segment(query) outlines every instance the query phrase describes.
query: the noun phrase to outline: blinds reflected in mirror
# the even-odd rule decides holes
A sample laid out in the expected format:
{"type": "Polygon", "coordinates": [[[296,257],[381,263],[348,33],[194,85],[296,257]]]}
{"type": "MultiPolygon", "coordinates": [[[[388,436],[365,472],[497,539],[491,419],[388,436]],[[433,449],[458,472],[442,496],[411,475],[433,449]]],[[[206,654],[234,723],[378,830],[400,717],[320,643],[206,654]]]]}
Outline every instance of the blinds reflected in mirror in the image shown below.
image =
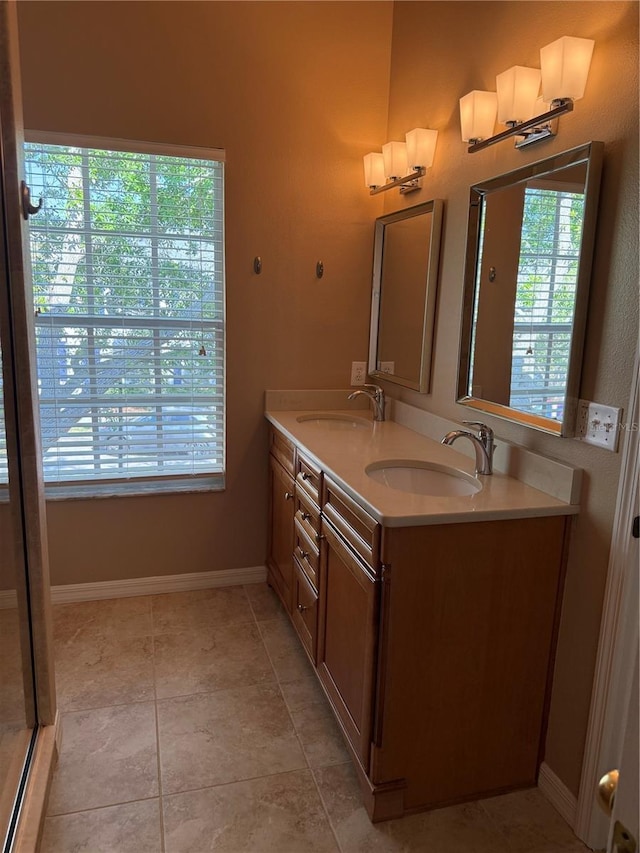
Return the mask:
{"type": "Polygon", "coordinates": [[[525,189],[520,251],[517,274],[511,377],[510,407],[562,422],[565,390],[567,381],[584,212],[584,192],[529,186],[525,189]]]}

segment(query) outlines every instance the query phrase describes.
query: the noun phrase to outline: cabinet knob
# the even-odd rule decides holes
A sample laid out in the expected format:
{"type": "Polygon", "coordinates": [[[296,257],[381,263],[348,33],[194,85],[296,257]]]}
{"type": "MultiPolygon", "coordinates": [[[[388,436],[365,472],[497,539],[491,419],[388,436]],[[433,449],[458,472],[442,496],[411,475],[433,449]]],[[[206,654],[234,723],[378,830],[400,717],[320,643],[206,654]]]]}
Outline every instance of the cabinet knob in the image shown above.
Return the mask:
{"type": "Polygon", "coordinates": [[[301,613],[310,608],[301,604],[298,604],[297,606],[297,610],[301,613]]]}
{"type": "Polygon", "coordinates": [[[311,474],[307,472],[303,472],[301,476],[302,476],[303,481],[305,481],[311,478],[312,475],[311,474]]]}
{"type": "Polygon", "coordinates": [[[305,559],[309,557],[309,553],[305,551],[301,548],[299,546],[299,554],[302,559],[305,559]]]}
{"type": "Polygon", "coordinates": [[[294,498],[294,494],[287,491],[284,494],[285,501],[286,500],[291,500],[294,498]]]}
{"type": "Polygon", "coordinates": [[[324,534],[318,533],[315,535],[315,539],[317,543],[319,543],[324,539],[326,538],[324,534]]]}
{"type": "Polygon", "coordinates": [[[307,512],[302,512],[301,514],[301,518],[304,520],[310,520],[311,518],[311,514],[307,512]]]}

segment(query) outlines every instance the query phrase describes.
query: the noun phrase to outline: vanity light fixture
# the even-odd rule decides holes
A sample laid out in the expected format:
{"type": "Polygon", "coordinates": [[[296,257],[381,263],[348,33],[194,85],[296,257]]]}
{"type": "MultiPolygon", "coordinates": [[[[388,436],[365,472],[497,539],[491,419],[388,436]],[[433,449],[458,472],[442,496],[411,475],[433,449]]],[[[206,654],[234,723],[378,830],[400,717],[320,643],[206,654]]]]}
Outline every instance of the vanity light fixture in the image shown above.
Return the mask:
{"type": "Polygon", "coordinates": [[[433,164],[438,131],[424,128],[416,128],[406,134],[406,142],[392,141],[385,144],[381,153],[372,152],[364,156],[365,184],[373,195],[397,187],[402,195],[420,188],[420,179],[433,164]]]}
{"type": "Polygon", "coordinates": [[[540,49],[541,69],[514,66],[496,77],[497,93],[472,92],[460,99],[460,110],[463,141],[470,143],[468,151],[473,153],[513,136],[520,137],[514,147],[519,148],[556,135],[558,117],[573,110],[574,101],[583,97],[595,42],[590,39],[564,36],[540,49]],[[496,101],[498,123],[507,124],[507,130],[492,136],[496,113],[490,118],[489,95],[493,95],[496,101]],[[541,103],[550,106],[549,110],[536,115],[541,103]],[[537,98],[541,81],[543,97],[537,98]]]}

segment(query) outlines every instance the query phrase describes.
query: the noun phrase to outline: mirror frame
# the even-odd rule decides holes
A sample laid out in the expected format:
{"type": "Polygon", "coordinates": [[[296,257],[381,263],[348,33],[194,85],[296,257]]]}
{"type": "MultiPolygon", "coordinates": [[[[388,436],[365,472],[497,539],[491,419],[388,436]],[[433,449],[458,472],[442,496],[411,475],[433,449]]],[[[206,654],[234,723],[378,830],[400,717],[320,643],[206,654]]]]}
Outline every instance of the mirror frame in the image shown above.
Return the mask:
{"type": "Polygon", "coordinates": [[[459,358],[458,385],[456,402],[485,413],[559,436],[566,437],[574,434],[580,383],[589,291],[597,216],[604,143],[593,141],[471,186],[470,198],[459,358]],[[509,406],[471,396],[469,392],[473,322],[483,203],[488,194],[526,181],[531,178],[540,178],[555,171],[582,164],[586,165],[585,194],[585,209],[576,287],[576,293],[563,416],[562,422],[518,410],[509,406]]]}
{"type": "Polygon", "coordinates": [[[435,199],[377,218],[375,222],[370,337],[369,350],[368,375],[378,380],[384,380],[423,393],[428,393],[430,386],[436,300],[439,269],[440,246],[444,207],[444,200],[435,199]],[[432,213],[429,250],[425,280],[425,294],[418,380],[414,381],[378,370],[378,332],[379,328],[385,229],[389,224],[428,213],[432,213]]]}

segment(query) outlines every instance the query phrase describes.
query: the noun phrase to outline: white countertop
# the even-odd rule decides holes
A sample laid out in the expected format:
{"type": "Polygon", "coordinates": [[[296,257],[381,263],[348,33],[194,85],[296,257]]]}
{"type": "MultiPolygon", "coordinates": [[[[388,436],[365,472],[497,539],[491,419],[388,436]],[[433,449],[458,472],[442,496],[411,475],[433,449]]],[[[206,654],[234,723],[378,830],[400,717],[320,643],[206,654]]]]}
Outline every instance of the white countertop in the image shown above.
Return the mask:
{"type": "Polygon", "coordinates": [[[365,473],[365,467],[377,461],[391,459],[416,459],[451,467],[470,475],[474,475],[474,462],[467,456],[392,421],[374,423],[366,411],[342,411],[337,414],[369,419],[370,429],[332,430],[312,421],[299,422],[297,417],[310,415],[309,411],[266,411],[266,418],[291,440],[342,488],[383,525],[393,527],[574,514],[579,513],[579,506],[562,501],[509,476],[499,473],[477,477],[483,488],[473,495],[449,497],[419,495],[393,489],[374,480],[365,473]]]}

